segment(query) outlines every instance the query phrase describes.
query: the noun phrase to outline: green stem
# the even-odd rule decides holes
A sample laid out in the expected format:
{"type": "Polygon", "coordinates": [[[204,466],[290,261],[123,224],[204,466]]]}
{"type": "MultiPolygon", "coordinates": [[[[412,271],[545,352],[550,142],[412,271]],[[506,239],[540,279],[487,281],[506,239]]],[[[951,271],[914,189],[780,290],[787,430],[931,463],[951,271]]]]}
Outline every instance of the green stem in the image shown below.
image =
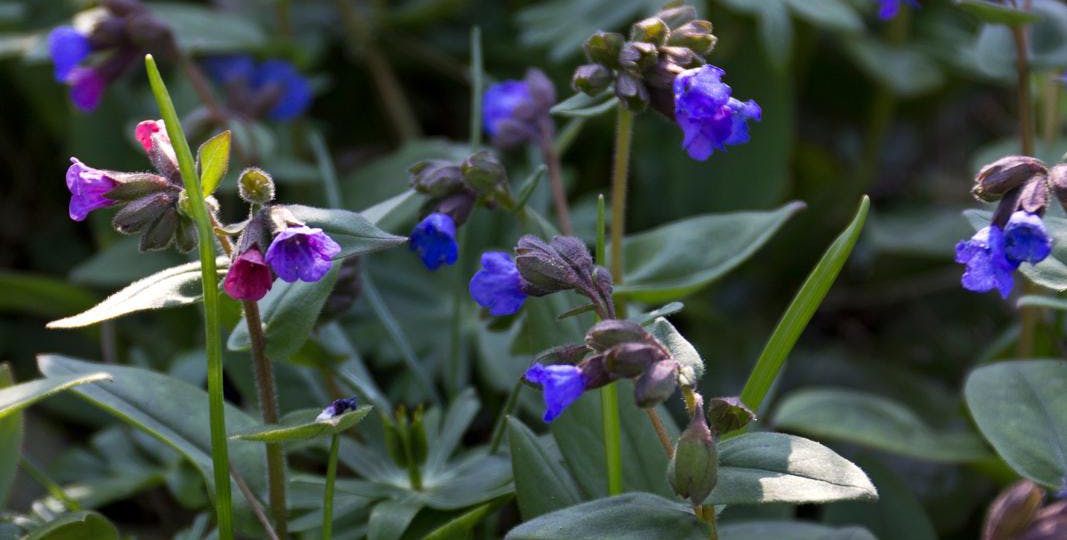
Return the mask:
{"type": "MultiPolygon", "coordinates": [[[[620,104],[617,114],[615,141],[615,150],[613,162],[612,187],[611,257],[610,266],[613,280],[616,287],[623,283],[623,269],[622,248],[625,225],[625,214],[628,172],[632,139],[633,123],[633,113],[620,104]]],[[[616,303],[616,311],[621,318],[626,318],[626,308],[624,300],[620,298],[616,303]]]]}
{"type": "Polygon", "coordinates": [[[718,540],[719,537],[717,529],[717,518],[714,507],[711,505],[703,506],[703,515],[709,526],[709,540],[718,540]]]}
{"type": "Polygon", "coordinates": [[[608,494],[614,496],[622,493],[621,446],[620,448],[621,430],[618,403],[617,383],[611,383],[601,388],[601,400],[605,449],[605,457],[608,486],[608,494]]]}
{"type": "Polygon", "coordinates": [[[67,495],[61,486],[54,481],[42,470],[38,467],[26,456],[22,455],[20,458],[20,466],[53,497],[66,506],[69,511],[76,511],[81,510],[81,505],[67,495]]]}
{"type": "Polygon", "coordinates": [[[523,384],[523,378],[521,375],[511,390],[503,408],[497,419],[491,438],[489,453],[495,455],[503,439],[505,424],[507,418],[514,409],[516,405],[518,396],[523,384]]]}
{"type": "Polygon", "coordinates": [[[472,153],[477,151],[481,144],[482,128],[483,65],[480,27],[472,26],[470,33],[471,63],[470,68],[471,99],[470,110],[470,149],[472,153]]]}
{"type": "Polygon", "coordinates": [[[452,313],[450,323],[449,355],[445,380],[448,396],[458,395],[462,388],[464,375],[463,356],[463,307],[468,300],[468,292],[466,276],[463,263],[466,244],[467,229],[461,227],[457,232],[458,253],[454,270],[455,282],[452,288],[452,313]]]}
{"type": "Polygon", "coordinates": [[[217,522],[220,540],[230,540],[234,539],[232,513],[231,488],[228,470],[228,452],[224,410],[220,314],[213,228],[196,171],[193,156],[171,99],[152,56],[146,55],[145,62],[150,83],[177,157],[180,171],[197,230],[203,297],[209,402],[210,433],[217,522]]]}
{"type": "MultiPolygon", "coordinates": [[[[1021,150],[1024,155],[1035,156],[1035,127],[1030,92],[1030,73],[1029,69],[1027,28],[1023,26],[1013,26],[1012,31],[1016,52],[1018,95],[1018,108],[1021,150]]],[[[1039,310],[1033,307],[1020,308],[1020,334],[1016,352],[1019,358],[1029,358],[1033,353],[1039,310]]],[[[1024,294],[1036,294],[1038,289],[1027,278],[1024,282],[1024,294]]],[[[1024,3],[1024,9],[1030,9],[1030,1],[1024,3]]]]}
{"type": "Polygon", "coordinates": [[[329,454],[325,488],[324,491],[323,514],[322,535],[322,540],[331,540],[332,532],[334,487],[337,469],[340,435],[335,433],[331,439],[331,444],[329,454]]]}

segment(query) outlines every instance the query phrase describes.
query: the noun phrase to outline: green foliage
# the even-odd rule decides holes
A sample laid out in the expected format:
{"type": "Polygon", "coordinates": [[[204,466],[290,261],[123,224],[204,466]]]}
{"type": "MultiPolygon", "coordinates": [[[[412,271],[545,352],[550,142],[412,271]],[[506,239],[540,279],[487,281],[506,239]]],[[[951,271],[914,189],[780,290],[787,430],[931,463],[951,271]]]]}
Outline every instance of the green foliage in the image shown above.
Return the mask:
{"type": "Polygon", "coordinates": [[[527,521],[544,514],[581,503],[582,499],[572,477],[563,466],[562,457],[551,440],[540,439],[527,427],[515,418],[508,417],[508,439],[510,448],[516,495],[523,519],[527,521]]]}
{"type": "Polygon", "coordinates": [[[329,419],[320,421],[316,420],[316,416],[321,412],[316,409],[310,409],[294,411],[282,418],[278,424],[260,426],[232,434],[231,439],[272,443],[289,442],[316,438],[331,435],[336,435],[357,425],[372,410],[371,406],[365,405],[329,419]]]}
{"type": "Polygon", "coordinates": [[[200,182],[204,197],[212,195],[225,175],[229,166],[230,156],[231,131],[224,131],[209,139],[198,148],[197,155],[197,162],[200,173],[200,182]]]}
{"type": "Polygon", "coordinates": [[[686,540],[704,539],[708,537],[707,525],[696,518],[687,506],[650,493],[628,493],[614,497],[598,499],[541,516],[526,522],[510,531],[505,538],[509,540],[543,540],[563,538],[586,540],[609,538],[624,540],[635,540],[651,538],[686,540]]]}
{"type": "Polygon", "coordinates": [[[115,526],[100,513],[88,511],[80,511],[61,516],[49,522],[44,526],[36,529],[27,536],[27,540],[83,540],[89,538],[103,540],[119,540],[119,533],[115,526]]]}
{"type": "MultiPolygon", "coordinates": [[[[15,479],[23,440],[23,417],[20,412],[4,414],[0,419],[0,507],[5,505],[15,479]]],[[[9,364],[0,362],[0,392],[14,386],[14,379],[9,364]]]]}

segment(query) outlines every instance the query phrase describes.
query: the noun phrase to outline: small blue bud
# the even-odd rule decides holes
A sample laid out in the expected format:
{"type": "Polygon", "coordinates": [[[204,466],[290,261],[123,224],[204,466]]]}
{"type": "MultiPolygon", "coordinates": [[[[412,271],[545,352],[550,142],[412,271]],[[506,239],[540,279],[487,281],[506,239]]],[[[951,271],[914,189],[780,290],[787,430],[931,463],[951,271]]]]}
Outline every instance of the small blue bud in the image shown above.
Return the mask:
{"type": "Polygon", "coordinates": [[[489,309],[491,315],[497,316],[514,314],[520,309],[527,296],[522,289],[522,280],[515,264],[508,253],[502,252],[487,252],[482,255],[481,261],[483,268],[476,273],[470,281],[469,290],[472,298],[481,306],[489,309]]]}
{"type": "Polygon", "coordinates": [[[409,246],[411,250],[417,252],[427,269],[435,270],[442,264],[450,265],[456,263],[458,252],[458,246],[455,238],[456,228],[454,220],[446,214],[440,213],[432,213],[415,226],[409,238],[409,246]]]}
{"type": "Polygon", "coordinates": [[[1014,282],[1012,274],[1020,263],[1011,261],[1005,256],[1004,233],[997,225],[990,225],[978,231],[971,239],[959,242],[956,247],[955,261],[966,266],[961,282],[964,288],[976,292],[987,292],[994,289],[998,290],[1003,298],[1007,298],[1013,287],[1014,282]]]}
{"type": "Polygon", "coordinates": [[[337,399],[325,408],[322,411],[316,418],[316,421],[322,421],[331,419],[340,415],[350,410],[356,409],[358,405],[358,400],[354,397],[350,398],[345,398],[337,399]]]}
{"type": "Polygon", "coordinates": [[[551,422],[559,416],[564,409],[580,397],[586,387],[582,371],[575,365],[558,364],[546,366],[536,363],[525,372],[525,380],[542,386],[546,411],[543,418],[545,422],[551,422]]]}
{"type": "Polygon", "coordinates": [[[70,26],[59,26],[52,30],[48,37],[49,50],[54,66],[54,77],[59,82],[65,82],[73,69],[79,65],[91,52],[91,47],[87,37],[70,26]]]}
{"type": "Polygon", "coordinates": [[[1013,213],[1004,229],[1004,251],[1008,260],[1016,264],[1024,262],[1035,264],[1043,260],[1051,253],[1052,243],[1040,216],[1019,210],[1013,213]]]}

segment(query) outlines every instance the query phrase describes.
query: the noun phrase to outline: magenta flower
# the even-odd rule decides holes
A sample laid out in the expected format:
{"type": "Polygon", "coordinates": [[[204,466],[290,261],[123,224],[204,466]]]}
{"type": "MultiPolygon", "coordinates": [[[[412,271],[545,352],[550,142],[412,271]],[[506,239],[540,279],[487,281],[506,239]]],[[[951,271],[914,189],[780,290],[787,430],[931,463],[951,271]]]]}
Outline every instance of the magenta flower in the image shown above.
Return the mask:
{"type": "Polygon", "coordinates": [[[239,300],[258,300],[264,297],[272,286],[273,278],[270,268],[266,263],[262,254],[257,247],[253,247],[240,254],[232,263],[223,282],[224,291],[233,298],[239,300]]]}
{"type": "Polygon", "coordinates": [[[104,171],[92,168],[85,165],[76,158],[71,157],[71,165],[66,172],[66,184],[71,193],[71,200],[69,206],[69,215],[72,220],[83,221],[91,211],[113,205],[116,202],[104,196],[117,186],[117,182],[104,171]]]}
{"type": "Polygon", "coordinates": [[[275,273],[286,282],[294,282],[298,279],[308,282],[321,280],[331,268],[333,257],[340,253],[341,247],[320,229],[303,226],[285,228],[275,236],[266,253],[266,259],[275,273]]]}
{"type": "Polygon", "coordinates": [[[154,144],[152,139],[157,133],[162,143],[170,144],[170,140],[165,128],[165,124],[163,120],[146,120],[138,123],[135,129],[135,137],[145,150],[146,152],[150,151],[154,144]]]}

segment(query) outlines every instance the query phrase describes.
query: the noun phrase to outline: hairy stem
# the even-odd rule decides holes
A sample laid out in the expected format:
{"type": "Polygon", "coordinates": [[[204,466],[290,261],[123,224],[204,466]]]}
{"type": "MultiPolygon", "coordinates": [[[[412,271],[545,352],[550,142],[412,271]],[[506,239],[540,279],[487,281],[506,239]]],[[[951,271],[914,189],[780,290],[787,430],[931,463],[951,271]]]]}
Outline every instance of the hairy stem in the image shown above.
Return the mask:
{"type": "MultiPolygon", "coordinates": [[[[623,261],[622,248],[625,225],[625,214],[627,191],[627,184],[633,128],[633,113],[624,107],[619,105],[616,124],[615,149],[613,164],[611,202],[612,210],[611,233],[611,254],[610,269],[615,287],[623,283],[623,261]]],[[[620,317],[626,318],[626,306],[624,300],[620,298],[615,303],[616,310],[620,317]]]]}
{"type": "Polygon", "coordinates": [[[543,119],[542,124],[541,135],[538,141],[543,160],[547,168],[555,209],[561,232],[565,235],[572,236],[573,230],[566,193],[562,178],[560,157],[554,146],[554,139],[549,119],[543,119]]]}
{"type": "Polygon", "coordinates": [[[230,466],[230,473],[232,478],[244,497],[253,513],[259,522],[263,527],[269,540],[279,540],[278,534],[273,528],[260,503],[247,484],[231,463],[230,466]]]}
{"type": "Polygon", "coordinates": [[[668,458],[673,456],[673,446],[666,428],[658,414],[655,408],[644,409],[648,418],[656,433],[658,439],[668,458]]]}
{"type": "Polygon", "coordinates": [[[322,535],[322,540],[331,540],[332,534],[334,488],[337,468],[340,434],[334,434],[331,439],[331,443],[328,460],[328,465],[324,493],[323,512],[322,535]]]}
{"type": "MultiPolygon", "coordinates": [[[[1035,127],[1030,92],[1030,76],[1028,52],[1027,26],[1013,26],[1012,31],[1016,52],[1018,96],[1018,110],[1021,150],[1024,155],[1031,156],[1035,155],[1035,127]]],[[[1018,358],[1029,358],[1034,352],[1034,344],[1039,312],[1035,307],[1022,307],[1020,311],[1020,333],[1016,351],[1018,358]]],[[[1024,280],[1024,294],[1036,293],[1036,287],[1028,280],[1024,280]]],[[[1027,0],[1022,7],[1029,10],[1031,1],[1027,0]]]]}

